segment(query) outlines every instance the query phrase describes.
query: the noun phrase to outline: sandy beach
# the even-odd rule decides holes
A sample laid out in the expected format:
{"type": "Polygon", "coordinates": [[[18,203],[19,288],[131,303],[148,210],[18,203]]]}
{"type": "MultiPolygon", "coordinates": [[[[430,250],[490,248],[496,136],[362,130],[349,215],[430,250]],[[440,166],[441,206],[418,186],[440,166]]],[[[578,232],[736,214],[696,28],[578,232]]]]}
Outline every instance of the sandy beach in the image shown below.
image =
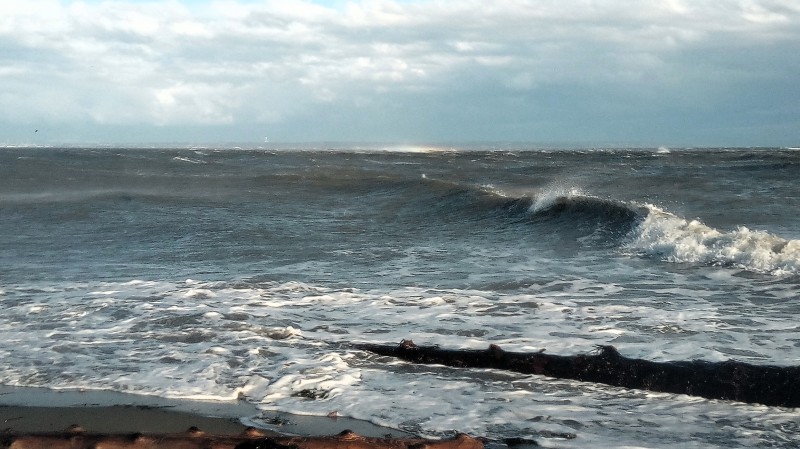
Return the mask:
{"type": "Polygon", "coordinates": [[[57,391],[40,388],[25,388],[0,386],[0,446],[12,449],[50,449],[55,447],[84,448],[149,448],[174,449],[292,447],[303,449],[381,449],[422,446],[441,449],[483,449],[484,441],[462,434],[440,440],[425,440],[410,434],[376,426],[367,422],[343,417],[317,417],[258,410],[254,405],[243,401],[218,402],[169,399],[104,391],[70,390],[57,391]]]}
{"type": "Polygon", "coordinates": [[[394,437],[411,437],[411,434],[375,425],[368,422],[344,417],[326,417],[295,415],[279,412],[261,411],[252,404],[242,401],[223,402],[182,400],[104,391],[82,390],[57,390],[0,386],[0,430],[19,433],[30,432],[52,432],[61,431],[72,425],[79,425],[88,431],[99,433],[126,433],[130,432],[159,433],[182,432],[194,426],[208,433],[224,435],[237,435],[252,426],[277,434],[308,436],[334,435],[348,429],[364,436],[380,437],[390,435],[394,437]]]}

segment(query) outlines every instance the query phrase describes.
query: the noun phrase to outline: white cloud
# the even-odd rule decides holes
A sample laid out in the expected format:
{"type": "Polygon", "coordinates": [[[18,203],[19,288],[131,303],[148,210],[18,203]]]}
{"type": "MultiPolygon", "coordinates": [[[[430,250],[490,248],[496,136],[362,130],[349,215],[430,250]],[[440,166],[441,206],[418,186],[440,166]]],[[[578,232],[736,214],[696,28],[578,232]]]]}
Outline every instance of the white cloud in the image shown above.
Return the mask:
{"type": "MultiPolygon", "coordinates": [[[[472,110],[475,121],[509,113],[490,109],[516,107],[525,124],[540,117],[552,96],[564,95],[566,103],[573,91],[590,95],[583,102],[572,102],[589,119],[611,110],[659,113],[654,104],[665,105],[663,114],[684,108],[696,93],[712,110],[719,99],[751,82],[751,88],[764,88],[758,84],[797,75],[800,7],[793,1],[476,0],[398,2],[389,0],[361,0],[338,4],[337,9],[301,0],[177,2],[31,0],[0,5],[0,93],[5,106],[0,114],[0,124],[45,120],[60,123],[81,120],[100,124],[172,125],[233,125],[263,121],[298,128],[332,108],[349,117],[366,116],[360,120],[373,121],[377,135],[382,124],[408,121],[390,119],[392,107],[426,103],[419,120],[472,110]],[[599,102],[613,102],[616,94],[636,94],[650,102],[637,104],[635,95],[619,109],[599,102]],[[444,102],[463,102],[462,108],[444,102]],[[746,59],[757,56],[758,64],[746,59]]],[[[469,126],[469,116],[441,127],[469,126]]],[[[550,119],[558,121],[556,108],[550,119]]]]}

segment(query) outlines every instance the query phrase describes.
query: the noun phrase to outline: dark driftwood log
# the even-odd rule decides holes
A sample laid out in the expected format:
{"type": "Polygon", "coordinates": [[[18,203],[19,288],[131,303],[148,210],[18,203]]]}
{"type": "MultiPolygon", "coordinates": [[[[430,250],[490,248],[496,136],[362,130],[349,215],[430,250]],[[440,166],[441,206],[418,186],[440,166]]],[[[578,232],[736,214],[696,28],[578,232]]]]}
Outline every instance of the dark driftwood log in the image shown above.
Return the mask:
{"type": "Polygon", "coordinates": [[[378,438],[364,437],[349,431],[345,431],[336,436],[312,437],[268,436],[254,429],[237,436],[223,435],[210,435],[193,428],[185,433],[171,434],[93,434],[76,427],[63,432],[51,433],[27,433],[23,434],[7,433],[0,434],[0,448],[17,449],[206,449],[450,449],[483,449],[483,442],[463,434],[447,440],[434,440],[410,438],[378,438]]]}
{"type": "Polygon", "coordinates": [[[713,399],[729,400],[775,406],[800,407],[800,367],[762,366],[735,361],[711,362],[698,360],[688,361],[657,362],[623,357],[613,346],[599,346],[595,353],[570,356],[551,355],[543,352],[525,353],[504,351],[495,344],[484,350],[453,350],[441,349],[437,346],[417,346],[410,340],[404,340],[398,345],[376,344],[357,344],[356,348],[387,356],[397,357],[414,363],[446,365],[456,367],[486,368],[499,369],[558,378],[600,383],[628,388],[690,395],[713,399]]]}

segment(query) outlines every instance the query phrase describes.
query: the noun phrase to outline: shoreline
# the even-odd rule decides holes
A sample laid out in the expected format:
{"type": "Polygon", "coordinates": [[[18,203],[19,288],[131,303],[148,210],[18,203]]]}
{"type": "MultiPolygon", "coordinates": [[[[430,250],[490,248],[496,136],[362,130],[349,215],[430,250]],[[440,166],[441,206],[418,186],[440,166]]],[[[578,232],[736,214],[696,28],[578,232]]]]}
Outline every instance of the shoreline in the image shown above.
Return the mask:
{"type": "Polygon", "coordinates": [[[249,427],[256,427],[263,431],[277,435],[318,436],[336,435],[345,430],[351,430],[362,436],[414,437],[415,435],[395,429],[379,426],[366,421],[345,417],[332,417],[300,415],[283,412],[261,410],[254,404],[243,401],[205,401],[186,399],[173,399],[154,396],[98,390],[56,390],[34,387],[17,387],[0,385],[0,430],[8,432],[60,432],[72,425],[79,425],[88,431],[102,433],[172,433],[183,432],[194,426],[210,434],[231,435],[241,434],[249,427]]]}

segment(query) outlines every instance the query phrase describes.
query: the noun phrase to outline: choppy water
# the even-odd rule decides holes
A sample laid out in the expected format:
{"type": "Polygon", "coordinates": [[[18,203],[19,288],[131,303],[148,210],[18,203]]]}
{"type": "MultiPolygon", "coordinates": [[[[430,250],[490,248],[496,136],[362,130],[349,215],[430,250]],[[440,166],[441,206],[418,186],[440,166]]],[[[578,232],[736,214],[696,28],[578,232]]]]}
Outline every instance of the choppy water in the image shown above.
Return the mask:
{"type": "Polygon", "coordinates": [[[324,415],[333,412],[431,436],[459,431],[496,438],[529,437],[548,447],[793,447],[800,443],[800,421],[795,410],[640,391],[493,371],[410,365],[351,349],[349,342],[398,342],[402,339],[451,347],[483,348],[491,342],[510,350],[540,350],[555,354],[589,352],[598,344],[614,344],[624,355],[655,360],[734,358],[755,363],[794,365],[800,356],[800,151],[791,149],[569,150],[379,147],[362,149],[263,149],[0,148],[0,307],[0,384],[56,388],[96,388],[163,396],[226,399],[243,396],[265,409],[324,415]]]}

